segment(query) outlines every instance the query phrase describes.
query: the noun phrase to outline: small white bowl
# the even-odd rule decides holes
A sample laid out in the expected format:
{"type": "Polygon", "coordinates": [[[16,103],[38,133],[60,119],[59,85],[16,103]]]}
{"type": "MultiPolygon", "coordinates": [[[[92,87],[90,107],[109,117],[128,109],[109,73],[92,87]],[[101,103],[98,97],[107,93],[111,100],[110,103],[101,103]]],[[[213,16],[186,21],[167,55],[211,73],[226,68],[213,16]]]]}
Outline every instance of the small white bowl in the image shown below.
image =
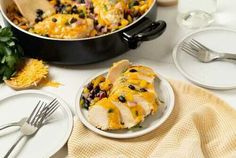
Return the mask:
{"type": "Polygon", "coordinates": [[[159,107],[158,112],[153,115],[150,115],[145,118],[144,122],[141,123],[142,128],[125,129],[119,130],[110,130],[104,131],[93,126],[88,120],[88,110],[85,110],[87,109],[81,107],[80,102],[81,95],[84,87],[85,86],[93,79],[100,75],[106,76],[106,75],[108,71],[106,71],[98,74],[87,80],[82,86],[77,93],[75,109],[76,109],[76,114],[79,118],[82,123],[89,129],[96,133],[106,137],[123,139],[124,138],[132,138],[144,135],[154,130],[160,126],[170,115],[174,107],[174,94],[173,90],[168,81],[161,76],[159,74],[160,81],[157,80],[156,82],[160,82],[155,84],[156,85],[156,89],[159,94],[160,100],[161,100],[165,103],[163,105],[159,107]]]}

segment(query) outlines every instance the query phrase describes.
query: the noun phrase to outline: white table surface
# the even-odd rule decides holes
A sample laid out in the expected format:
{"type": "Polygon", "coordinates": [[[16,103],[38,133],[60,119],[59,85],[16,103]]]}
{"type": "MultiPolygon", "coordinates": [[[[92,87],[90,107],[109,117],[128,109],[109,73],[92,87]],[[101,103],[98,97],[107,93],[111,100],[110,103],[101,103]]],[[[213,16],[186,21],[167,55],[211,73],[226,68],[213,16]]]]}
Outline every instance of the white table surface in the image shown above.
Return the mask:
{"type": "MultiPolygon", "coordinates": [[[[186,81],[189,82],[179,73],[174,64],[172,58],[172,50],[178,40],[179,40],[187,34],[196,31],[183,28],[179,27],[176,22],[177,7],[176,6],[172,7],[158,7],[158,19],[166,20],[167,24],[167,28],[165,33],[160,37],[152,41],[143,43],[138,49],[130,51],[118,57],[100,63],[81,66],[66,67],[62,66],[56,66],[50,65],[50,76],[55,80],[63,84],[64,85],[58,88],[46,87],[42,88],[42,90],[48,91],[56,94],[60,96],[70,105],[72,112],[74,112],[75,100],[76,94],[80,86],[86,79],[94,74],[107,68],[115,61],[122,59],[128,59],[133,62],[148,65],[167,78],[186,81]]],[[[235,8],[236,4],[236,0],[219,0],[217,12],[215,16],[215,22],[210,26],[221,26],[236,29],[236,10],[235,8]]],[[[234,108],[236,109],[236,90],[218,91],[211,91],[230,104],[234,108]]],[[[0,96],[10,94],[15,91],[3,84],[0,84],[0,96]]],[[[52,157],[55,158],[64,158],[67,154],[67,150],[66,145],[52,157]]]]}

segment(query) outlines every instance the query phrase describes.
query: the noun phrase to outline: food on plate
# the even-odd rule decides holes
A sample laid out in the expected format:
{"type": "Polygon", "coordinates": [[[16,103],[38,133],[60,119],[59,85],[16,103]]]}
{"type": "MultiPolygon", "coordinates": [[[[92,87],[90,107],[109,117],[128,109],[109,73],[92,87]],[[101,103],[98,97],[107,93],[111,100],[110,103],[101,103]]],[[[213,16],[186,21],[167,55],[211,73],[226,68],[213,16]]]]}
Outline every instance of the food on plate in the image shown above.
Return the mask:
{"type": "Polygon", "coordinates": [[[30,23],[27,19],[23,17],[19,11],[16,6],[9,6],[7,9],[7,15],[11,21],[23,29],[33,33],[48,37],[54,38],[73,39],[90,37],[97,36],[111,32],[122,28],[130,24],[141,16],[149,9],[153,2],[153,0],[89,0],[49,0],[50,4],[55,8],[55,14],[49,16],[40,9],[36,10],[37,17],[34,24],[30,23]]]}
{"type": "Polygon", "coordinates": [[[17,41],[12,32],[10,28],[6,27],[0,29],[0,83],[4,81],[3,80],[9,79],[16,71],[17,66],[21,60],[22,54],[23,56],[23,51],[21,47],[17,44],[17,41]]]}
{"type": "Polygon", "coordinates": [[[148,115],[153,114],[157,112],[159,103],[157,91],[156,93],[155,88],[154,81],[157,76],[154,71],[150,68],[145,66],[139,65],[133,65],[127,60],[122,60],[113,64],[106,77],[102,76],[99,76],[92,80],[89,84],[84,87],[80,102],[81,106],[88,110],[88,118],[89,122],[98,128],[104,130],[111,130],[131,128],[138,125],[145,120],[148,115]]]}
{"type": "Polygon", "coordinates": [[[43,61],[35,59],[26,59],[25,61],[21,63],[21,65],[15,75],[10,78],[11,79],[5,80],[5,82],[6,84],[14,89],[18,90],[23,89],[30,88],[38,86],[38,85],[43,79],[47,78],[48,74],[48,66],[46,66],[43,62],[43,61]]]}

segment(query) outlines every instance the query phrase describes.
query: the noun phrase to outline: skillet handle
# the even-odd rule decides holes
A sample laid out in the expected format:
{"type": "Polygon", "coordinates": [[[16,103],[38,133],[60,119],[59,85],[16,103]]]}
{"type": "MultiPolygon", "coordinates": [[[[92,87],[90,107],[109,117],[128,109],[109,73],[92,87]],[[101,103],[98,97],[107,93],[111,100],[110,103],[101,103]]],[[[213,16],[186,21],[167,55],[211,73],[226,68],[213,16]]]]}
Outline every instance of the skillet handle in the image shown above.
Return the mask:
{"type": "Polygon", "coordinates": [[[125,41],[127,42],[130,49],[135,49],[140,45],[142,41],[147,41],[155,39],[158,37],[165,31],[166,27],[166,22],[161,20],[157,21],[151,21],[150,19],[146,18],[143,19],[143,20],[133,27],[129,28],[127,31],[123,32],[122,31],[122,36],[125,41]]]}

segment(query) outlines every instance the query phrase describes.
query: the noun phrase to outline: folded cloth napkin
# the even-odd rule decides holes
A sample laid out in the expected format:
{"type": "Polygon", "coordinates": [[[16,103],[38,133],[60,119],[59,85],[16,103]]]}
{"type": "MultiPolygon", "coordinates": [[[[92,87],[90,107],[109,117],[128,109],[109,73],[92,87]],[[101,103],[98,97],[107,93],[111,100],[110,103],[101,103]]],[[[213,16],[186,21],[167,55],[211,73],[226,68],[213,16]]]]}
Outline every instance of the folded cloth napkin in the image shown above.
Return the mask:
{"type": "Polygon", "coordinates": [[[169,118],[157,129],[148,134],[140,137],[129,139],[116,139],[106,138],[96,134],[84,127],[80,121],[76,120],[74,123],[74,128],[71,136],[68,142],[68,154],[69,158],[84,158],[88,157],[99,158],[144,158],[148,157],[153,158],[200,158],[204,157],[215,158],[236,158],[236,111],[233,109],[226,103],[209,92],[201,88],[178,81],[170,81],[175,94],[175,106],[173,111],[169,118]]]}

